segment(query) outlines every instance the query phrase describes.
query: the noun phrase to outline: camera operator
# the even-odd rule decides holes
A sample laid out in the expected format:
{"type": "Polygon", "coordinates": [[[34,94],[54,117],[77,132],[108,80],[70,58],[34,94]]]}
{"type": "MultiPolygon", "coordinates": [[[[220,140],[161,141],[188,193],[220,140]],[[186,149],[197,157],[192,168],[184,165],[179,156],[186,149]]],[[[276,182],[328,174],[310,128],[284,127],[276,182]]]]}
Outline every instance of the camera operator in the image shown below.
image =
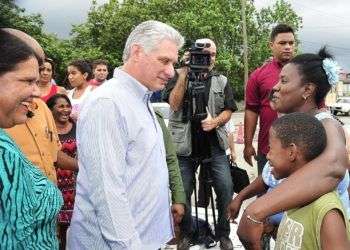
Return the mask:
{"type": "MultiPolygon", "coordinates": [[[[177,153],[187,201],[185,215],[181,224],[181,238],[178,244],[178,249],[189,249],[191,237],[193,236],[193,230],[191,212],[191,197],[194,188],[193,181],[197,167],[200,165],[205,165],[213,182],[213,186],[217,197],[218,219],[218,223],[215,229],[215,238],[220,241],[221,249],[233,249],[232,243],[229,238],[230,228],[229,222],[226,218],[225,212],[226,208],[232,197],[232,180],[231,180],[229,163],[225,154],[225,150],[227,147],[227,135],[224,126],[229,120],[232,113],[237,109],[233,96],[233,91],[226,77],[213,71],[216,57],[216,45],[211,39],[198,39],[195,44],[196,50],[200,50],[199,54],[203,53],[205,58],[205,54],[209,54],[208,64],[206,69],[198,71],[191,63],[191,57],[197,53],[192,51],[186,52],[184,58],[188,60],[187,65],[176,70],[175,77],[168,83],[162,98],[169,103],[172,110],[169,121],[169,129],[172,135],[173,141],[177,148],[177,153]]],[[[203,59],[199,57],[200,61],[203,59]]]]}

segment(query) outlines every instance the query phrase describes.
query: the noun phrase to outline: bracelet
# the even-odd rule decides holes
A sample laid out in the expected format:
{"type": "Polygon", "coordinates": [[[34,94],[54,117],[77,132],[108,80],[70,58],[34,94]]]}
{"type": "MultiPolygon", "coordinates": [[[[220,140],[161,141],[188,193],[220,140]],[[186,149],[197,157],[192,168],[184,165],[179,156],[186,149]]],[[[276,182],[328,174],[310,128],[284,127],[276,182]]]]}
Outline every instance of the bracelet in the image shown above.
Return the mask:
{"type": "Polygon", "coordinates": [[[246,218],[253,222],[257,224],[263,224],[265,223],[254,218],[249,215],[245,216],[248,217],[246,218]]]}

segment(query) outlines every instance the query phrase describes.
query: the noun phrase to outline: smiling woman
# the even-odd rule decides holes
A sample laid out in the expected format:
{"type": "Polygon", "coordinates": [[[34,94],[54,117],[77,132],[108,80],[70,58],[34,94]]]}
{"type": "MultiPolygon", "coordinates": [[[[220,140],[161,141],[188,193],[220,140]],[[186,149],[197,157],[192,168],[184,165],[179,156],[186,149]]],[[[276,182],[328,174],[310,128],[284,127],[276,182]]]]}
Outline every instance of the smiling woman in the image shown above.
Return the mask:
{"type": "Polygon", "coordinates": [[[1,240],[0,249],[58,249],[58,244],[56,233],[56,217],[62,203],[62,199],[58,189],[45,177],[41,171],[37,168],[24,156],[19,148],[3,129],[23,123],[27,120],[28,111],[32,108],[33,99],[39,92],[36,83],[39,73],[38,59],[35,53],[30,47],[17,37],[4,30],[0,30],[0,160],[0,202],[1,206],[0,229],[1,240]]]}
{"type": "MultiPolygon", "coordinates": [[[[62,146],[61,150],[75,159],[77,155],[76,132],[76,125],[72,119],[70,119],[72,108],[71,102],[67,96],[63,94],[57,94],[48,99],[47,104],[53,115],[57,129],[60,142],[61,142],[62,146]]],[[[66,233],[70,223],[73,211],[75,198],[75,192],[77,172],[56,167],[57,177],[57,184],[63,196],[64,204],[58,216],[60,245],[60,249],[65,249],[66,241],[66,233]]]]}
{"type": "MultiPolygon", "coordinates": [[[[24,123],[27,118],[27,114],[32,102],[32,98],[37,90],[36,81],[38,78],[38,61],[35,57],[32,51],[28,49],[27,54],[21,47],[20,50],[15,52],[11,61],[8,54],[2,53],[0,64],[0,91],[1,95],[0,100],[0,128],[6,128],[11,127],[17,124],[24,123]]],[[[6,44],[0,44],[6,46],[6,44]]]]}

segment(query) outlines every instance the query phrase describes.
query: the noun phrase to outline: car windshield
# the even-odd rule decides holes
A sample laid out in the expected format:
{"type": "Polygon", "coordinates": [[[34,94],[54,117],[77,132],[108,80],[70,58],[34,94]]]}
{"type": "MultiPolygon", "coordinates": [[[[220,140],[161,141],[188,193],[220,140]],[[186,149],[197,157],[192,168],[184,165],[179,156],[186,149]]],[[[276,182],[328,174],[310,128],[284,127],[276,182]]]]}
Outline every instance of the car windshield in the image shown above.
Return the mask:
{"type": "Polygon", "coordinates": [[[341,98],[343,99],[339,99],[338,98],[337,103],[350,103],[350,99],[345,99],[341,98]]]}

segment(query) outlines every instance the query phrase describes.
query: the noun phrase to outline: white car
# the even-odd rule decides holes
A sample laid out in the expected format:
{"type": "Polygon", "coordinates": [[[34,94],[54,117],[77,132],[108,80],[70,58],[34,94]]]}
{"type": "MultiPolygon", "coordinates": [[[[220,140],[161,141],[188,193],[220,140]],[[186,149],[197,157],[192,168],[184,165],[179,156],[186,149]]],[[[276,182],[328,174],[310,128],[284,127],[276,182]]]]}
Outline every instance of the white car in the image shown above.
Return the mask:
{"type": "Polygon", "coordinates": [[[166,126],[168,126],[169,117],[170,113],[170,105],[168,103],[164,102],[158,102],[156,103],[152,103],[152,104],[154,111],[160,111],[158,112],[162,113],[166,126]]]}
{"type": "Polygon", "coordinates": [[[350,97],[340,97],[336,102],[336,103],[330,105],[330,110],[332,114],[336,115],[339,113],[341,113],[348,116],[350,113],[350,97]]]}

